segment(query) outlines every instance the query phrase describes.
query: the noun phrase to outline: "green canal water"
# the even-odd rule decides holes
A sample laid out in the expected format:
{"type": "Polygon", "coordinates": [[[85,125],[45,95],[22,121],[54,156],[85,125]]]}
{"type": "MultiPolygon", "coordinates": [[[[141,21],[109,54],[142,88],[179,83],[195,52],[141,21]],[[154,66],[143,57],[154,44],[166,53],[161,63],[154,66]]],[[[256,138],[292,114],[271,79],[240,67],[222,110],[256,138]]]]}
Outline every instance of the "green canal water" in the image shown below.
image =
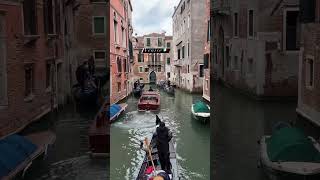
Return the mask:
{"type": "MultiPolygon", "coordinates": [[[[194,95],[178,90],[177,89],[175,97],[170,96],[160,90],[161,98],[161,109],[158,115],[166,124],[174,134],[177,150],[177,157],[179,170],[179,174],[182,180],[206,180],[210,179],[210,124],[204,125],[191,118],[191,106],[193,102],[202,99],[201,95],[194,95]]],[[[138,99],[130,96],[126,101],[128,107],[125,114],[114,123],[111,127],[111,145],[110,168],[110,179],[115,180],[131,180],[135,179],[138,173],[141,163],[143,160],[145,153],[139,149],[140,141],[146,137],[150,138],[155,130],[155,113],[147,112],[143,113],[137,111],[137,105],[138,99]]],[[[150,87],[144,87],[147,89],[150,87]]]]}

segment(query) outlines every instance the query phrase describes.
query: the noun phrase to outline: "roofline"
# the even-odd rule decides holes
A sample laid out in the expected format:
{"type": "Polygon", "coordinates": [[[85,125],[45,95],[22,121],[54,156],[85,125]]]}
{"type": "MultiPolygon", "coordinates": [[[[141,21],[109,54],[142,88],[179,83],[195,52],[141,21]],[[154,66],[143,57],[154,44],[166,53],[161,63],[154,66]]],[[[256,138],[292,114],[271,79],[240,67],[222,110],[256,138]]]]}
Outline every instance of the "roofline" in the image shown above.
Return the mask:
{"type": "Polygon", "coordinates": [[[182,1],[183,1],[185,0],[180,0],[179,4],[175,7],[177,8],[175,9],[173,14],[172,17],[173,18],[176,12],[182,1]]]}

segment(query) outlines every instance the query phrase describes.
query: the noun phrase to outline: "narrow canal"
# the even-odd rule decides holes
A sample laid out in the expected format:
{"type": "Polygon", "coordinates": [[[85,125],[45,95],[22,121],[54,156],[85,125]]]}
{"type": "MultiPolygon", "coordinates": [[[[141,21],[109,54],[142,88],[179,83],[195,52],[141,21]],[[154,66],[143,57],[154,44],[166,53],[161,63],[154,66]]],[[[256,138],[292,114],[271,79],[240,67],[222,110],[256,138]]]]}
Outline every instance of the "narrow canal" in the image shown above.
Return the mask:
{"type": "Polygon", "coordinates": [[[261,170],[257,168],[258,152],[258,146],[257,141],[262,135],[271,133],[273,128],[276,123],[282,121],[286,122],[295,121],[297,117],[295,112],[296,102],[258,102],[227,88],[216,85],[213,90],[214,104],[214,120],[211,124],[212,133],[211,144],[211,153],[213,157],[211,160],[211,174],[214,179],[227,179],[234,180],[238,179],[253,180],[263,180],[267,179],[265,175],[261,170]]]}
{"type": "Polygon", "coordinates": [[[56,141],[52,148],[49,150],[47,158],[43,160],[41,158],[33,164],[25,179],[30,180],[102,180],[109,179],[109,168],[107,159],[91,159],[88,154],[88,129],[91,122],[97,111],[96,109],[78,109],[72,104],[60,108],[58,113],[52,113],[43,118],[42,120],[35,123],[26,129],[24,133],[28,133],[34,131],[51,129],[56,135],[56,141]]]}
{"type": "MultiPolygon", "coordinates": [[[[199,95],[193,95],[177,90],[175,97],[168,96],[165,92],[160,91],[161,97],[161,111],[157,114],[163,120],[173,133],[177,146],[177,155],[180,177],[181,175],[181,180],[206,180],[210,179],[210,125],[201,124],[191,118],[191,105],[194,102],[203,98],[199,95]]],[[[132,180],[136,178],[141,164],[143,160],[145,153],[139,149],[140,143],[139,141],[144,139],[144,137],[151,137],[153,132],[155,131],[155,113],[142,113],[137,111],[137,105],[138,99],[130,96],[126,101],[128,108],[125,115],[111,126],[111,146],[110,169],[110,179],[115,180],[132,180]]],[[[146,86],[145,89],[150,88],[146,86]]]]}

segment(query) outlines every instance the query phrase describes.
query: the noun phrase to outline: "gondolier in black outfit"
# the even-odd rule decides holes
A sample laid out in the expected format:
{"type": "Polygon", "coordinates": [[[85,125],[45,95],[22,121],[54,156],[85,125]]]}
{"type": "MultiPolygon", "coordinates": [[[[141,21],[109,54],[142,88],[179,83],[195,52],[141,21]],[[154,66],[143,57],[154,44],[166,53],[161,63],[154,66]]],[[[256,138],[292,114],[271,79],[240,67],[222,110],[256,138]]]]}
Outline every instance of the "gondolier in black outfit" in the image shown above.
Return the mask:
{"type": "Polygon", "coordinates": [[[87,73],[86,71],[87,61],[84,62],[78,67],[76,71],[76,77],[78,82],[82,89],[84,88],[84,84],[86,79],[87,79],[87,73]]]}
{"type": "MultiPolygon", "coordinates": [[[[157,127],[155,135],[157,148],[160,162],[161,166],[162,169],[168,173],[171,173],[170,153],[169,148],[169,143],[172,138],[172,135],[168,127],[166,127],[164,122],[160,122],[160,126],[158,127],[157,127]]],[[[157,122],[158,121],[161,119],[157,118],[157,122]]]]}
{"type": "Polygon", "coordinates": [[[91,76],[93,76],[95,73],[95,65],[93,56],[91,56],[88,61],[88,69],[91,76]]]}

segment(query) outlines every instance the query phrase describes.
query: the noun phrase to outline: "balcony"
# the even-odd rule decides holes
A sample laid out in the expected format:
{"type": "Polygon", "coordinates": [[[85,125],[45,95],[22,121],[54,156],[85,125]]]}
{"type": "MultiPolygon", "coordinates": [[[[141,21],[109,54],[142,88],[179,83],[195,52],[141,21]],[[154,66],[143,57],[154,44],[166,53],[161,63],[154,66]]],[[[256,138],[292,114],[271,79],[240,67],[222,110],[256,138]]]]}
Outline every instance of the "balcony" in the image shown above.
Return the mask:
{"type": "Polygon", "coordinates": [[[173,63],[174,66],[182,66],[182,60],[180,59],[176,59],[178,60],[174,60],[173,63]]]}
{"type": "Polygon", "coordinates": [[[161,66],[162,65],[162,61],[148,61],[148,65],[151,66],[161,66]]]}
{"type": "Polygon", "coordinates": [[[230,15],[231,13],[231,0],[214,0],[213,3],[212,11],[214,15],[230,15]]]}

